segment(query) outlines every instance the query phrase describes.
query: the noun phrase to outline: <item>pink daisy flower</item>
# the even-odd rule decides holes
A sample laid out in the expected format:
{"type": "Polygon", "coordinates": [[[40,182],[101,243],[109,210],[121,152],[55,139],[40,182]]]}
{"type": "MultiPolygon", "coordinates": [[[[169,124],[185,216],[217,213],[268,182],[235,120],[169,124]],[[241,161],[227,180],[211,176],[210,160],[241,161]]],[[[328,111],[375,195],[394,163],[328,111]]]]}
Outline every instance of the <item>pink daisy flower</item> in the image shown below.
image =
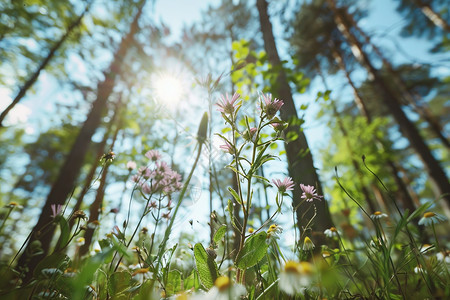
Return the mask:
{"type": "Polygon", "coordinates": [[[307,201],[308,202],[312,202],[314,199],[321,200],[322,197],[323,199],[323,196],[318,195],[314,186],[300,184],[300,188],[302,189],[303,193],[301,197],[303,199],[307,201]]]}
{"type": "Polygon", "coordinates": [[[294,186],[294,182],[293,182],[291,177],[287,177],[282,181],[279,179],[273,179],[272,181],[277,188],[280,193],[284,193],[289,190],[293,190],[294,186]]]}
{"type": "Polygon", "coordinates": [[[224,95],[221,95],[221,99],[219,103],[215,104],[219,107],[218,108],[217,110],[221,112],[226,114],[230,114],[234,113],[235,110],[239,104],[240,103],[234,103],[239,99],[240,95],[241,94],[235,93],[231,99],[229,97],[227,93],[224,98],[224,95]]]}
{"type": "Polygon", "coordinates": [[[219,146],[219,148],[230,154],[234,154],[234,149],[233,145],[232,145],[227,141],[225,141],[225,144],[219,146]]]}
{"type": "Polygon", "coordinates": [[[61,214],[63,207],[63,205],[57,204],[59,205],[51,204],[51,208],[52,212],[51,217],[55,218],[57,216],[61,214]]]}
{"type": "Polygon", "coordinates": [[[149,150],[149,151],[145,153],[145,156],[152,161],[156,161],[160,159],[161,158],[161,154],[156,150],[149,150]]]}
{"type": "Polygon", "coordinates": [[[276,98],[272,100],[272,95],[270,94],[266,94],[268,95],[261,94],[262,101],[261,106],[261,107],[266,114],[266,115],[268,119],[272,119],[280,109],[284,103],[283,101],[276,98]]]}

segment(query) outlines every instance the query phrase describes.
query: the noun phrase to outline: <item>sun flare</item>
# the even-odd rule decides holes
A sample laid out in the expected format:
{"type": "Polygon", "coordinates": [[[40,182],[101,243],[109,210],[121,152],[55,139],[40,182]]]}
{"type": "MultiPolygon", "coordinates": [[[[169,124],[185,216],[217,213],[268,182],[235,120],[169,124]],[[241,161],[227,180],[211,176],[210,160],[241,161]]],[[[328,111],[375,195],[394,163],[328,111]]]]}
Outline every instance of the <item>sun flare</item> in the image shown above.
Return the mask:
{"type": "Polygon", "coordinates": [[[155,95],[158,100],[165,103],[174,103],[178,102],[183,94],[184,90],[183,85],[180,79],[172,75],[164,74],[156,78],[154,83],[155,95]]]}

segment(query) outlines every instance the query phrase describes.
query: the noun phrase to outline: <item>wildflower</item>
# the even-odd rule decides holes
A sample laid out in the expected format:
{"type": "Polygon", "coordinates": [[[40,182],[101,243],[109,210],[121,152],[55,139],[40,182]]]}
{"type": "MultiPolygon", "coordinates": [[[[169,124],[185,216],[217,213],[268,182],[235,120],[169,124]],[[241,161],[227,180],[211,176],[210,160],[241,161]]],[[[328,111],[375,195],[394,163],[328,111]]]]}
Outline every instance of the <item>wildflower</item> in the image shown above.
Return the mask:
{"type": "Polygon", "coordinates": [[[370,217],[374,220],[383,218],[387,218],[388,216],[388,215],[379,211],[375,211],[370,217]]]}
{"type": "Polygon", "coordinates": [[[134,175],[131,177],[131,181],[132,181],[138,184],[140,183],[141,176],[139,175],[134,175]]]}
{"type": "Polygon", "coordinates": [[[325,258],[327,258],[331,256],[332,254],[332,253],[326,250],[323,250],[322,252],[322,256],[325,258]]]}
{"type": "Polygon", "coordinates": [[[421,253],[425,253],[431,250],[434,246],[429,244],[425,244],[421,246],[420,251],[421,253]]]}
{"type": "Polygon", "coordinates": [[[445,262],[446,264],[450,264],[450,250],[444,250],[442,251],[437,253],[436,256],[437,260],[441,262],[445,262]]]}
{"type": "Polygon", "coordinates": [[[196,295],[190,299],[197,299],[195,300],[204,299],[226,300],[231,299],[241,299],[239,298],[247,293],[245,287],[239,284],[233,284],[229,277],[225,276],[219,276],[215,281],[214,285],[208,292],[204,294],[196,295]]]}
{"type": "Polygon", "coordinates": [[[289,125],[285,122],[277,118],[274,118],[271,122],[270,124],[274,129],[276,132],[280,132],[287,128],[288,126],[289,125]]]}
{"type": "Polygon", "coordinates": [[[161,158],[161,154],[156,150],[149,150],[149,151],[145,153],[145,156],[150,160],[154,162],[160,159],[161,158]]]}
{"type": "Polygon", "coordinates": [[[421,265],[419,265],[414,268],[414,272],[417,274],[423,273],[425,272],[421,265]]]}
{"type": "Polygon", "coordinates": [[[56,218],[56,216],[60,215],[62,211],[63,207],[62,205],[58,204],[59,205],[51,204],[51,208],[52,212],[51,217],[56,218]]]}
{"type": "Polygon", "coordinates": [[[12,209],[16,207],[19,209],[24,209],[22,208],[24,207],[16,202],[12,201],[7,205],[5,206],[12,209]]]}
{"type": "Polygon", "coordinates": [[[90,254],[93,255],[98,254],[96,253],[100,253],[102,252],[101,247],[98,241],[96,241],[93,243],[93,247],[92,250],[90,254]]]}
{"type": "Polygon", "coordinates": [[[272,119],[280,109],[284,102],[276,98],[272,100],[272,95],[270,94],[266,94],[268,95],[261,94],[261,109],[265,112],[268,119],[272,119]]]}
{"type": "Polygon", "coordinates": [[[152,201],[148,204],[148,208],[153,209],[153,208],[157,208],[157,206],[158,206],[156,201],[152,201]]]}
{"type": "Polygon", "coordinates": [[[148,183],[144,183],[143,185],[142,183],[141,189],[144,194],[151,194],[152,190],[152,189],[148,183]]]}
{"type": "Polygon", "coordinates": [[[132,161],[128,161],[126,165],[126,168],[130,171],[134,170],[134,168],[135,170],[137,166],[136,162],[132,161]]]}
{"type": "Polygon", "coordinates": [[[134,280],[139,281],[144,281],[148,279],[153,276],[153,273],[149,271],[151,270],[148,268],[138,268],[140,269],[136,269],[131,276],[134,280]]]}
{"type": "Polygon", "coordinates": [[[276,224],[272,224],[267,231],[267,236],[266,243],[269,244],[273,241],[277,239],[279,239],[281,232],[282,234],[283,229],[282,227],[276,224]]]}
{"type": "Polygon", "coordinates": [[[294,182],[293,182],[291,177],[287,177],[282,181],[279,179],[273,179],[272,181],[277,188],[280,193],[285,193],[286,191],[293,190],[294,186],[294,182]]]}
{"type": "Polygon", "coordinates": [[[85,243],[85,239],[84,237],[80,237],[76,239],[76,245],[79,246],[83,246],[85,243]]]}
{"type": "Polygon", "coordinates": [[[336,237],[340,234],[338,230],[334,227],[330,227],[330,228],[325,230],[324,233],[327,237],[331,238],[336,237]]]}
{"type": "Polygon", "coordinates": [[[77,218],[83,219],[87,219],[87,217],[84,211],[80,210],[78,210],[74,212],[72,218],[75,219],[79,219],[77,218]]]}
{"type": "Polygon", "coordinates": [[[232,144],[225,140],[225,144],[224,145],[220,145],[219,148],[230,154],[234,154],[234,148],[232,144]]]}
{"type": "Polygon", "coordinates": [[[250,130],[246,130],[243,134],[244,139],[248,141],[252,141],[254,142],[256,138],[255,133],[256,135],[257,129],[258,128],[252,127],[254,128],[250,128],[250,130]]]}
{"type": "Polygon", "coordinates": [[[239,99],[240,95],[241,94],[235,93],[231,99],[230,100],[228,94],[225,95],[225,98],[222,94],[221,97],[221,102],[217,103],[218,108],[217,110],[225,114],[233,114],[237,108],[240,103],[234,103],[239,99]]]}
{"type": "Polygon", "coordinates": [[[100,160],[104,160],[106,162],[112,162],[115,158],[116,154],[112,151],[109,152],[104,154],[103,155],[100,160]]]}
{"type": "Polygon", "coordinates": [[[75,269],[69,267],[65,271],[64,269],[64,273],[63,276],[66,277],[71,278],[75,277],[77,273],[75,269]]]}
{"type": "Polygon", "coordinates": [[[311,202],[315,199],[320,200],[324,197],[318,195],[314,186],[300,184],[300,188],[302,189],[303,193],[301,197],[303,199],[307,201],[307,202],[311,202]]]}
{"type": "Polygon", "coordinates": [[[313,250],[315,247],[314,243],[311,240],[307,235],[304,240],[303,247],[301,248],[305,251],[313,250]]]}
{"type": "Polygon", "coordinates": [[[279,286],[282,291],[289,295],[293,296],[304,291],[306,287],[310,285],[311,279],[311,275],[315,272],[311,263],[305,262],[286,261],[283,270],[280,274],[279,286]]]}
{"type": "Polygon", "coordinates": [[[166,212],[168,213],[163,213],[162,216],[162,218],[164,218],[168,220],[170,219],[170,212],[166,212]]]}
{"type": "Polygon", "coordinates": [[[100,224],[101,223],[97,220],[92,220],[94,221],[89,222],[87,226],[90,229],[96,229],[100,224]]]}
{"type": "Polygon", "coordinates": [[[86,288],[89,294],[90,294],[94,297],[92,298],[95,299],[97,298],[97,293],[94,286],[92,285],[88,285],[86,288]]]}
{"type": "Polygon", "coordinates": [[[445,217],[442,216],[433,212],[425,212],[423,216],[419,221],[418,224],[420,225],[424,225],[426,226],[438,223],[442,221],[445,221],[445,217]]]}

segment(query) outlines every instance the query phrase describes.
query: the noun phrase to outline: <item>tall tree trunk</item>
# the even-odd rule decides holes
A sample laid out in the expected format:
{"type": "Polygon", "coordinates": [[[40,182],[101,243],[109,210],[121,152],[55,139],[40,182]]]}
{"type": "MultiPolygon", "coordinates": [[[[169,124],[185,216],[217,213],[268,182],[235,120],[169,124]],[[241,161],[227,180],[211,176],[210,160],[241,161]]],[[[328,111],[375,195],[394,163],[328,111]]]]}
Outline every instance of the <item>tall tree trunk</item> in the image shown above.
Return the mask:
{"type": "MultiPolygon", "coordinates": [[[[101,158],[105,152],[105,147],[113,126],[119,113],[122,101],[121,102],[121,95],[118,101],[115,106],[114,113],[109,123],[105,134],[102,140],[98,146],[97,152],[93,162],[85,178],[83,187],[74,206],[72,210],[74,212],[80,210],[82,204],[85,196],[91,187],[94,176],[101,159],[101,158]]],[[[75,220],[70,218],[69,223],[69,228],[72,229],[75,220]]]]}
{"type": "MultiPolygon", "coordinates": [[[[284,104],[281,109],[281,118],[290,123],[285,132],[288,136],[291,131],[299,137],[295,140],[287,142],[285,146],[287,156],[289,173],[296,184],[293,193],[293,206],[296,210],[297,218],[297,223],[303,237],[305,228],[316,212],[317,214],[311,225],[313,230],[322,232],[333,225],[326,200],[310,202],[301,201],[302,190],[299,187],[299,183],[316,186],[318,193],[323,194],[321,185],[313,163],[313,158],[308,146],[306,138],[300,127],[293,122],[298,119],[298,117],[290,87],[286,75],[281,68],[278,72],[277,85],[274,89],[274,94],[279,98],[283,100],[284,104]]],[[[265,49],[270,63],[274,67],[281,67],[281,64],[272,30],[272,25],[269,18],[267,10],[267,2],[264,0],[257,0],[261,30],[263,35],[265,49]]]]}
{"type": "Polygon", "coordinates": [[[371,46],[375,53],[382,61],[384,66],[388,72],[390,78],[401,93],[401,95],[406,101],[420,116],[424,120],[429,124],[429,128],[441,141],[445,147],[450,148],[450,142],[443,131],[442,126],[436,117],[432,113],[428,106],[424,103],[419,103],[411,93],[403,79],[394,69],[392,65],[386,57],[382,53],[382,52],[377,46],[372,43],[370,38],[357,24],[352,15],[346,10],[343,12],[346,19],[357,32],[363,37],[366,44],[371,46]]]}
{"type": "MultiPolygon", "coordinates": [[[[94,221],[99,221],[103,206],[103,201],[105,192],[106,184],[106,180],[110,164],[108,161],[104,161],[104,166],[99,185],[94,202],[90,205],[89,210],[89,216],[88,225],[84,235],[85,240],[85,244],[80,247],[78,254],[80,258],[85,255],[88,251],[91,245],[93,237],[96,227],[94,221]],[[95,225],[90,227],[89,224],[95,225]]],[[[119,121],[112,138],[112,142],[110,147],[111,151],[113,151],[116,140],[121,127],[119,121]]]]}
{"type": "Polygon", "coordinates": [[[79,133],[65,162],[60,171],[60,173],[53,186],[48,196],[39,219],[33,230],[33,233],[22,255],[19,260],[18,265],[22,267],[28,266],[28,270],[24,281],[28,282],[31,278],[33,271],[41,259],[48,254],[55,227],[51,226],[44,232],[40,231],[53,221],[50,215],[51,209],[51,205],[63,205],[71,192],[83,163],[85,155],[91,142],[92,137],[99,125],[108,99],[112,92],[116,79],[121,73],[123,61],[128,51],[128,47],[132,44],[134,36],[138,30],[138,21],[141,15],[145,0],[142,2],[134,19],[130,26],[129,33],[123,37],[118,49],[115,54],[112,62],[108,71],[104,72],[105,77],[104,81],[99,83],[97,89],[97,97],[93,104],[90,112],[79,133]],[[30,257],[31,250],[30,245],[37,240],[41,241],[43,253],[40,255],[30,257]]]}
{"type": "Polygon", "coordinates": [[[399,98],[398,100],[380,75],[378,70],[373,66],[368,56],[363,50],[361,44],[350,31],[343,18],[340,11],[337,9],[333,0],[327,0],[332,11],[333,11],[335,20],[337,27],[350,44],[355,57],[366,69],[369,75],[380,92],[380,98],[389,110],[397,122],[402,133],[408,139],[410,144],[414,149],[422,161],[429,175],[430,179],[435,184],[435,191],[438,196],[442,196],[445,200],[445,205],[450,206],[450,184],[446,175],[439,163],[435,158],[421,136],[415,125],[408,118],[401,108],[399,98]]]}
{"type": "Polygon", "coordinates": [[[26,93],[32,86],[36,81],[41,73],[47,66],[56,53],[61,47],[73,31],[80,25],[83,18],[90,8],[92,0],[87,3],[85,10],[73,23],[70,24],[65,33],[56,44],[52,47],[47,55],[32,75],[28,79],[23,85],[16,96],[13,100],[5,109],[0,115],[0,128],[4,127],[3,122],[10,110],[24,97],[26,93]]]}
{"type": "Polygon", "coordinates": [[[432,23],[448,32],[450,32],[450,24],[445,21],[440,15],[440,14],[434,11],[429,3],[426,3],[422,0],[414,0],[415,4],[420,7],[420,8],[422,12],[432,23]]]}

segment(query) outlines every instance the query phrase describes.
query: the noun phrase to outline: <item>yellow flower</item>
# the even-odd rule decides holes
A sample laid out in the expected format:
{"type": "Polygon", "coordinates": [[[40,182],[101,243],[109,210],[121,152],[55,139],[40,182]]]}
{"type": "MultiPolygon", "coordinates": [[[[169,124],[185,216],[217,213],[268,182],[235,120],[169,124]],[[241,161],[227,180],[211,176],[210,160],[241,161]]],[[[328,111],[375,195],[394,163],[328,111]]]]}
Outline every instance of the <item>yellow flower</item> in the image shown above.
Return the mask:
{"type": "Polygon", "coordinates": [[[304,291],[306,287],[310,285],[311,281],[311,277],[314,273],[314,267],[311,263],[307,262],[286,261],[283,270],[280,274],[279,286],[282,291],[289,295],[293,296],[304,291]]]}
{"type": "Polygon", "coordinates": [[[214,284],[218,289],[221,293],[222,292],[226,290],[231,286],[231,282],[229,278],[230,277],[225,276],[221,276],[216,279],[214,284]]]}
{"type": "Polygon", "coordinates": [[[306,251],[311,250],[315,248],[315,245],[314,244],[308,236],[306,236],[304,240],[303,246],[302,249],[306,251]]]}

